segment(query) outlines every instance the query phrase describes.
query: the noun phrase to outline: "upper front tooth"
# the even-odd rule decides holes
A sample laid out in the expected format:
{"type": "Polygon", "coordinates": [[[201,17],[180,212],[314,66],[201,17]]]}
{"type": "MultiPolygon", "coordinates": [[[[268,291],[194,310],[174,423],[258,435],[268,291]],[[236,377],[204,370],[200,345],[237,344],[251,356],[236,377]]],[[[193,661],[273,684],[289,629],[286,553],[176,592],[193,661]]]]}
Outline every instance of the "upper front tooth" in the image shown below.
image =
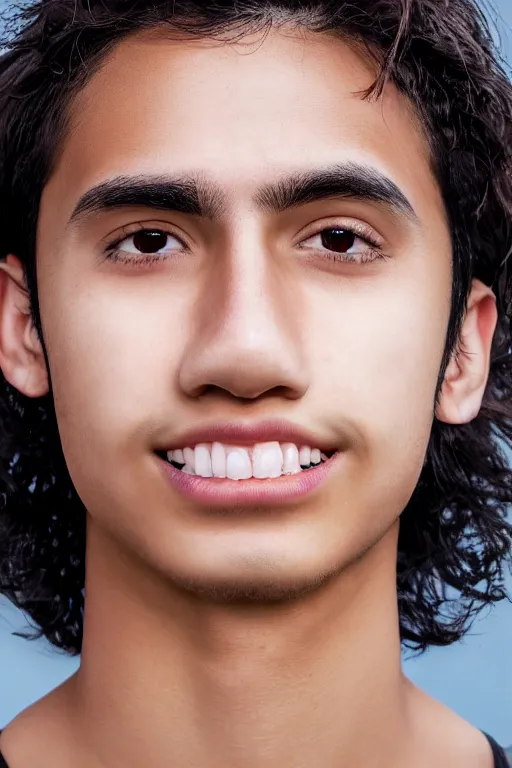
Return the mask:
{"type": "Polygon", "coordinates": [[[269,442],[265,443],[257,444],[253,447],[252,457],[253,477],[262,479],[267,478],[276,478],[281,475],[283,466],[283,454],[279,442],[269,442]]]}
{"type": "Polygon", "coordinates": [[[197,475],[204,477],[213,477],[212,466],[212,460],[209,448],[206,444],[198,444],[195,448],[195,461],[194,468],[197,475]]]}
{"type": "Polygon", "coordinates": [[[226,478],[226,452],[224,447],[221,443],[215,442],[212,446],[211,453],[212,469],[214,477],[221,478],[226,478]]]}
{"type": "Polygon", "coordinates": [[[226,463],[226,470],[227,478],[235,480],[249,479],[253,476],[251,462],[247,448],[240,447],[234,448],[230,447],[227,452],[226,463]]]}
{"type": "Polygon", "coordinates": [[[309,466],[311,463],[311,448],[308,446],[301,446],[299,452],[299,462],[301,466],[309,466]]]}

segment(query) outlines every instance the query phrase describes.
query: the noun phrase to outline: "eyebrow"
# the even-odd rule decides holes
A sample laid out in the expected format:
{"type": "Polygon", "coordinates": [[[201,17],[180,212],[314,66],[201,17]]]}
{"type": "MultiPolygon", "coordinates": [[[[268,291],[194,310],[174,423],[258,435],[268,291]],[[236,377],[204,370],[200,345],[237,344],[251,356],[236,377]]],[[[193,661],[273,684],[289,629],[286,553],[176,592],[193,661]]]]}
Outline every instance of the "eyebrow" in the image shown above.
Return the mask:
{"type": "MultiPolygon", "coordinates": [[[[266,184],[259,188],[253,199],[258,209],[271,213],[279,213],[302,205],[331,198],[347,198],[382,204],[396,214],[417,222],[417,216],[411,203],[397,185],[387,176],[371,166],[350,163],[294,173],[266,184]]],[[[227,196],[219,185],[199,177],[187,176],[139,176],[119,176],[105,181],[87,191],[79,200],[69,220],[69,224],[109,209],[129,207],[141,207],[193,215],[214,220],[221,217],[227,206],[227,196]]]]}

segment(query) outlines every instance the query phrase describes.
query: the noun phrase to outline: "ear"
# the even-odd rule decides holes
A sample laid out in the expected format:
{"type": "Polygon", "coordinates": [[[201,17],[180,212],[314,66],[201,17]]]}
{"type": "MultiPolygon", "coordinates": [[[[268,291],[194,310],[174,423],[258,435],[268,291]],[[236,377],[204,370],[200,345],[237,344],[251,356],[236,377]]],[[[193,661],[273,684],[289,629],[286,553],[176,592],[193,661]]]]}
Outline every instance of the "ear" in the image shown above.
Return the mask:
{"type": "Polygon", "coordinates": [[[47,394],[49,390],[48,376],[42,346],[32,321],[29,298],[22,265],[17,257],[9,255],[6,260],[0,262],[0,367],[6,380],[25,396],[35,398],[47,394]]]}
{"type": "Polygon", "coordinates": [[[475,278],[472,286],[461,331],[459,348],[455,350],[446,371],[436,411],[436,417],[441,421],[453,424],[468,423],[476,417],[480,409],[489,374],[492,341],[497,321],[497,312],[495,296],[491,289],[475,278]]]}

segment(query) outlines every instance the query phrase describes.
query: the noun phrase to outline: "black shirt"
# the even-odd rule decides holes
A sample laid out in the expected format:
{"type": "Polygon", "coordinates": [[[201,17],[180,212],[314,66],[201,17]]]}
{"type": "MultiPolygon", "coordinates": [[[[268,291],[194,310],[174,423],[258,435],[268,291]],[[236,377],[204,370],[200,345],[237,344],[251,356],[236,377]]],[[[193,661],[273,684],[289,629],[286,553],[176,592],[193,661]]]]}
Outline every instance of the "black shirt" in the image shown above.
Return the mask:
{"type": "MultiPolygon", "coordinates": [[[[491,746],[493,752],[494,758],[494,768],[511,768],[512,764],[508,760],[506,755],[503,749],[498,745],[494,739],[487,734],[485,734],[491,746]]],[[[9,768],[5,760],[0,753],[0,768],[9,768]]]]}
{"type": "MultiPolygon", "coordinates": [[[[503,749],[498,745],[494,739],[487,734],[485,734],[490,743],[493,752],[495,763],[495,768],[508,768],[512,765],[509,761],[503,749]]],[[[1,765],[0,763],[0,768],[6,768],[1,765]]]]}

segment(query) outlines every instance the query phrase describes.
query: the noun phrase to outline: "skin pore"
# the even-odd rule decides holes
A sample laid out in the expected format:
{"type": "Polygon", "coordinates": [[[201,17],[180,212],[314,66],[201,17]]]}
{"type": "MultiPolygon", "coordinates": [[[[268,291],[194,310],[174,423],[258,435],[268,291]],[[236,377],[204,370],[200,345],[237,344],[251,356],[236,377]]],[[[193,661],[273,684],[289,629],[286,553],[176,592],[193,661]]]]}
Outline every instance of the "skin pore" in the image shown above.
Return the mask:
{"type": "MultiPolygon", "coordinates": [[[[324,36],[280,30],[238,45],[174,40],[153,33],[137,36],[118,45],[72,104],[70,127],[41,201],[37,243],[39,304],[60,433],[69,472],[88,512],[85,632],[81,668],[71,680],[13,721],[0,743],[11,768],[40,767],[191,766],[198,768],[339,768],[425,768],[438,764],[490,768],[492,761],[484,736],[409,684],[401,673],[395,571],[399,517],[419,478],[428,441],[450,309],[451,251],[449,230],[424,135],[407,101],[389,84],[380,101],[365,101],[357,94],[370,84],[375,73],[351,46],[324,36]],[[249,424],[280,418],[312,433],[318,445],[338,448],[342,456],[326,482],[311,494],[289,504],[213,509],[186,500],[166,480],[154,451],[179,444],[184,431],[216,423],[249,424]],[[98,207],[98,191],[73,215],[89,190],[131,178],[140,186],[180,179],[195,180],[204,213],[152,207],[141,198],[136,205],[98,207]],[[278,182],[326,172],[346,180],[355,169],[358,177],[386,179],[387,196],[339,195],[278,207],[278,182]],[[142,229],[165,232],[163,252],[150,261],[141,261],[134,234],[142,229]],[[331,228],[357,232],[347,253],[333,253],[322,242],[320,233],[331,228]]],[[[487,378],[496,311],[491,291],[475,280],[462,333],[460,354],[449,364],[436,416],[453,424],[468,421],[477,414],[487,378]]],[[[44,358],[31,322],[21,268],[14,253],[0,272],[0,364],[8,380],[27,395],[39,396],[49,389],[44,358]]]]}

